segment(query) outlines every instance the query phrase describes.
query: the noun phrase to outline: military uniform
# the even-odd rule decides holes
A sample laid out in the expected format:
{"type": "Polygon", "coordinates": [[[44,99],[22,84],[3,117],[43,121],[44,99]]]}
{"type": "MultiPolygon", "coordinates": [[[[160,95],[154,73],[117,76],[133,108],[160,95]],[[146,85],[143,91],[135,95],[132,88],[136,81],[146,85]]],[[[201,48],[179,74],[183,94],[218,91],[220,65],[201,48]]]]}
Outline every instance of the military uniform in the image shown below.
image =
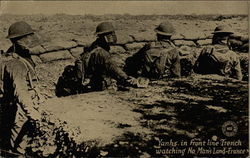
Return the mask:
{"type": "Polygon", "coordinates": [[[137,77],[141,76],[153,79],[159,79],[165,77],[180,77],[181,75],[181,70],[179,52],[175,47],[175,45],[170,41],[171,37],[175,32],[175,30],[173,26],[169,21],[166,21],[161,23],[153,30],[156,32],[157,40],[156,42],[148,43],[136,53],[131,57],[129,57],[126,61],[124,69],[130,75],[137,77]]]}
{"type": "Polygon", "coordinates": [[[39,120],[41,118],[40,113],[37,111],[39,103],[40,105],[44,100],[38,91],[38,80],[35,69],[35,65],[30,56],[29,51],[30,46],[34,32],[30,25],[23,21],[14,23],[10,26],[9,31],[7,38],[9,38],[13,44],[13,49],[8,49],[11,50],[9,58],[4,64],[1,63],[0,73],[1,71],[1,87],[3,94],[1,102],[0,111],[0,149],[10,150],[23,153],[24,146],[26,141],[22,138],[29,133],[33,126],[32,126],[31,122],[35,120],[39,120]]]}
{"type": "Polygon", "coordinates": [[[110,50],[110,45],[116,43],[117,39],[113,25],[109,22],[102,22],[96,27],[96,31],[97,39],[89,47],[85,47],[83,52],[79,58],[75,63],[74,67],[71,67],[74,75],[76,76],[66,75],[58,80],[57,89],[57,96],[63,96],[72,94],[76,94],[80,91],[75,91],[75,85],[80,85],[77,87],[84,87],[79,90],[83,92],[93,91],[91,90],[98,91],[111,88],[117,90],[117,84],[125,86],[136,86],[136,79],[127,76],[125,72],[119,67],[117,62],[114,60],[109,52],[110,50]],[[90,83],[86,85],[86,78],[90,79],[90,83]]]}
{"type": "Polygon", "coordinates": [[[234,33],[228,25],[220,25],[218,26],[217,26],[212,34],[214,34],[212,40],[212,46],[207,47],[203,48],[194,66],[194,70],[196,73],[205,74],[217,74],[233,78],[240,80],[242,80],[242,75],[239,57],[235,52],[229,49],[230,45],[229,36],[234,33]]]}
{"type": "Polygon", "coordinates": [[[128,78],[128,77],[125,72],[122,71],[122,70],[112,58],[111,54],[109,52],[109,46],[101,46],[98,38],[89,48],[85,49],[85,52],[81,55],[80,59],[76,61],[75,66],[76,64],[78,77],[82,82],[87,78],[90,78],[90,85],[93,90],[103,90],[109,87],[112,83],[112,79],[109,78],[112,78],[118,81],[118,84],[123,84],[128,78]]]}
{"type": "Polygon", "coordinates": [[[125,68],[124,68],[128,75],[131,75],[136,77],[141,76],[149,78],[153,78],[174,77],[180,77],[181,75],[181,70],[179,52],[174,46],[174,44],[169,41],[158,41],[156,42],[148,43],[140,50],[131,57],[129,57],[126,61],[125,68]]]}
{"type": "Polygon", "coordinates": [[[240,80],[242,80],[242,74],[240,64],[239,56],[233,51],[229,50],[228,46],[226,45],[221,45],[217,44],[215,45],[203,48],[200,55],[197,60],[194,67],[194,71],[197,73],[204,74],[217,74],[233,78],[240,80]]]}
{"type": "Polygon", "coordinates": [[[30,122],[29,121],[35,118],[41,117],[37,110],[39,104],[44,101],[41,95],[39,94],[37,86],[38,80],[35,70],[34,66],[31,62],[24,58],[23,58],[16,54],[13,54],[13,59],[11,60],[5,65],[3,77],[3,92],[4,90],[1,109],[2,116],[1,114],[0,128],[1,126],[1,144],[6,145],[1,147],[10,148],[18,148],[19,143],[22,141],[22,135],[26,133],[24,130],[30,122]]]}

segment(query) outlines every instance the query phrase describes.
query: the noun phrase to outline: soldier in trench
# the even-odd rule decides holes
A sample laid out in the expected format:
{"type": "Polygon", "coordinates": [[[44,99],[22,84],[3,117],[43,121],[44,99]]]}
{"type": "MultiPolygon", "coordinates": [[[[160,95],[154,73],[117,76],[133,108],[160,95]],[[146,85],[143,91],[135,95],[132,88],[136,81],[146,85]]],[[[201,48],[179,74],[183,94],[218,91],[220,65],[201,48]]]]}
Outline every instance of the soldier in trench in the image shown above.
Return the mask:
{"type": "MultiPolygon", "coordinates": [[[[64,78],[59,78],[57,85],[56,92],[56,96],[63,96],[75,94],[84,92],[89,91],[86,87],[90,87],[90,91],[100,91],[111,88],[117,88],[117,85],[128,86],[132,86],[136,87],[137,83],[137,79],[129,76],[122,70],[114,60],[111,55],[109,51],[111,45],[117,43],[117,38],[115,32],[114,26],[109,22],[101,22],[96,28],[96,32],[97,38],[89,47],[85,48],[79,59],[77,59],[74,66],[67,67],[73,76],[74,80],[70,79],[69,75],[65,74],[64,78]],[[83,86],[87,78],[91,81],[86,85],[88,86],[83,86]],[[71,85],[67,80],[73,81],[71,85]]],[[[66,73],[66,71],[63,72],[66,73]]]]}
{"type": "MultiPolygon", "coordinates": [[[[37,88],[39,84],[35,68],[35,64],[31,57],[30,52],[31,48],[35,46],[37,38],[35,32],[30,25],[23,21],[12,23],[9,29],[7,38],[12,42],[12,46],[10,50],[13,50],[10,54],[11,57],[8,62],[1,66],[0,70],[1,74],[1,79],[3,95],[0,105],[0,146],[1,150],[24,154],[27,143],[25,139],[23,139],[25,135],[31,131],[35,122],[39,121],[41,119],[41,115],[37,110],[39,106],[44,100],[40,94],[37,88]]],[[[1,152],[2,154],[5,152],[1,152]]]]}
{"type": "Polygon", "coordinates": [[[145,44],[143,48],[142,48],[136,53],[132,56],[127,58],[124,69],[127,74],[132,76],[135,77],[144,77],[152,79],[160,79],[168,77],[180,77],[181,75],[181,69],[179,52],[175,46],[171,41],[171,37],[175,32],[175,30],[172,24],[168,21],[162,23],[156,28],[155,29],[157,40],[156,42],[152,42],[145,44]]]}
{"type": "Polygon", "coordinates": [[[212,42],[212,46],[210,46],[203,48],[194,66],[194,72],[201,74],[216,74],[232,78],[239,80],[242,80],[242,74],[239,57],[234,51],[230,50],[230,47],[229,36],[234,33],[232,32],[230,27],[226,25],[219,25],[221,26],[217,26],[212,34],[213,34],[212,42]]]}

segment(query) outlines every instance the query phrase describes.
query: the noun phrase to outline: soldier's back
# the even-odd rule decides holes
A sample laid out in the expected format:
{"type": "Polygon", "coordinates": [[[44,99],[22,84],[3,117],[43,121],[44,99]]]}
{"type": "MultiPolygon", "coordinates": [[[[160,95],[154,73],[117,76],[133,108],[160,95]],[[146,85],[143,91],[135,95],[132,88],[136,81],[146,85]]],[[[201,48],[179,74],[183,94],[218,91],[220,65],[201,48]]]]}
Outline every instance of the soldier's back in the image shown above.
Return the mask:
{"type": "Polygon", "coordinates": [[[239,57],[236,53],[228,48],[228,46],[224,45],[214,45],[212,46],[208,46],[204,48],[203,49],[195,65],[195,70],[197,73],[206,74],[217,74],[225,76],[233,77],[234,78],[239,78],[234,76],[237,70],[237,73],[241,71],[239,57]]]}
{"type": "Polygon", "coordinates": [[[126,62],[126,71],[135,76],[141,75],[150,78],[161,78],[165,76],[167,77],[174,76],[180,76],[179,53],[178,51],[173,45],[170,41],[162,42],[164,41],[158,41],[156,42],[152,42],[148,43],[134,55],[133,55],[130,60],[129,57],[126,62]],[[177,64],[174,63],[179,63],[177,64]]]}
{"type": "Polygon", "coordinates": [[[178,49],[173,45],[174,44],[170,42],[156,41],[157,42],[153,42],[149,43],[149,48],[147,52],[148,52],[154,56],[158,56],[162,53],[166,54],[168,57],[169,58],[175,58],[180,55],[179,54],[178,49]]]}
{"type": "Polygon", "coordinates": [[[104,49],[100,47],[97,47],[91,50],[92,51],[85,52],[81,55],[81,59],[84,65],[86,73],[86,75],[91,74],[95,71],[102,71],[105,67],[106,62],[111,56],[109,52],[104,49]]]}

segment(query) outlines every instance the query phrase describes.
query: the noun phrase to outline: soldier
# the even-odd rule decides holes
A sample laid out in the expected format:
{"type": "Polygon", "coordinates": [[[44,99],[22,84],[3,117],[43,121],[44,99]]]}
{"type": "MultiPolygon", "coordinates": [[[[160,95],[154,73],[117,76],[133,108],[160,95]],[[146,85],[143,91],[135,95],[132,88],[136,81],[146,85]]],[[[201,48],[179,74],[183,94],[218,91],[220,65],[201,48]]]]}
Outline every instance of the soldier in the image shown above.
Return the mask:
{"type": "Polygon", "coordinates": [[[194,72],[201,74],[216,74],[233,78],[240,80],[242,80],[242,74],[241,70],[239,57],[236,53],[229,49],[230,45],[228,41],[230,35],[233,34],[230,27],[225,25],[220,25],[222,26],[217,26],[212,34],[214,34],[212,40],[212,46],[210,46],[203,48],[194,66],[194,72]]]}
{"type": "Polygon", "coordinates": [[[171,37],[175,31],[171,23],[167,21],[162,23],[155,29],[157,40],[158,41],[154,42],[148,43],[136,53],[131,57],[127,58],[124,69],[127,74],[136,77],[140,76],[145,77],[152,79],[160,79],[166,77],[180,77],[181,75],[181,70],[179,52],[175,47],[175,46],[171,41],[171,37]]]}
{"type": "Polygon", "coordinates": [[[0,109],[0,148],[4,150],[10,150],[13,152],[24,153],[25,142],[26,142],[23,138],[33,126],[32,127],[32,122],[40,121],[41,115],[37,110],[37,106],[42,102],[42,98],[39,93],[37,89],[38,77],[37,79],[35,68],[35,64],[33,61],[29,52],[29,49],[35,45],[34,42],[35,36],[34,31],[29,24],[23,21],[15,23],[11,25],[9,29],[7,38],[9,38],[12,43],[12,48],[11,59],[2,67],[3,91],[3,96],[0,109]]]}
{"type": "MultiPolygon", "coordinates": [[[[116,85],[115,81],[117,81],[117,84],[128,85],[136,85],[136,79],[130,77],[124,72],[122,70],[112,58],[111,54],[109,53],[110,49],[110,45],[116,43],[117,39],[113,25],[109,22],[102,22],[96,27],[96,31],[97,39],[92,43],[90,47],[84,49],[84,51],[78,60],[76,60],[75,65],[77,80],[74,81],[81,83],[75,85],[79,85],[85,82],[86,78],[91,79],[88,85],[92,91],[100,91],[108,88],[112,86],[112,85],[116,85]]],[[[58,81],[58,85],[63,85],[61,86],[57,86],[57,96],[62,96],[65,94],[69,95],[71,93],[75,93],[75,90],[64,84],[60,84],[58,81]]],[[[62,83],[62,77],[60,81],[62,83]]],[[[64,77],[67,78],[67,76],[64,77]]]]}

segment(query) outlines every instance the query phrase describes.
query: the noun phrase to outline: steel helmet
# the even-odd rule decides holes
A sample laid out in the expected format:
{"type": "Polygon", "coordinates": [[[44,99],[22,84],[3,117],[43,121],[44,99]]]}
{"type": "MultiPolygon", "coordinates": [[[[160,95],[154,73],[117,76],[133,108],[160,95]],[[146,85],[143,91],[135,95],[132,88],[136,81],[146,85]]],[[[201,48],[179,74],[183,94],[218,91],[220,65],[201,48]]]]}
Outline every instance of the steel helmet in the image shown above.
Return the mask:
{"type": "Polygon", "coordinates": [[[102,34],[115,31],[114,26],[113,27],[112,23],[108,22],[104,22],[100,23],[96,28],[96,32],[94,33],[98,35],[102,34]]]}
{"type": "Polygon", "coordinates": [[[168,21],[161,23],[158,27],[154,29],[155,32],[162,35],[171,36],[175,33],[175,30],[172,24],[168,21]]]}
{"type": "Polygon", "coordinates": [[[6,38],[12,39],[10,38],[15,38],[26,35],[31,34],[35,32],[36,31],[32,29],[30,25],[23,21],[19,21],[21,22],[16,22],[10,26],[8,32],[8,36],[6,38]]]}
{"type": "Polygon", "coordinates": [[[233,32],[231,28],[227,25],[219,25],[221,26],[217,26],[212,34],[222,33],[233,34],[233,32]]]}

